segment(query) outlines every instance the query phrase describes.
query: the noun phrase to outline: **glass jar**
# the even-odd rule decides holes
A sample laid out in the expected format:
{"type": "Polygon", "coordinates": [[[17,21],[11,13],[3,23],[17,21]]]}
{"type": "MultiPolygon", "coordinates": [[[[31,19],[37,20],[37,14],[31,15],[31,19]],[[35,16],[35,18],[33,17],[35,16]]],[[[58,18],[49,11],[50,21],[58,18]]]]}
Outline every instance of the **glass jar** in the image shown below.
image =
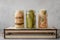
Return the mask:
{"type": "Polygon", "coordinates": [[[26,15],[26,27],[29,28],[36,28],[36,24],[35,26],[36,22],[35,11],[33,10],[29,10],[26,15]]]}
{"type": "Polygon", "coordinates": [[[24,11],[22,10],[18,10],[17,12],[16,10],[15,17],[15,27],[18,28],[24,28],[24,11]]]}
{"type": "Polygon", "coordinates": [[[41,9],[40,11],[39,18],[39,28],[47,28],[48,27],[47,20],[47,11],[45,9],[41,9]]]}

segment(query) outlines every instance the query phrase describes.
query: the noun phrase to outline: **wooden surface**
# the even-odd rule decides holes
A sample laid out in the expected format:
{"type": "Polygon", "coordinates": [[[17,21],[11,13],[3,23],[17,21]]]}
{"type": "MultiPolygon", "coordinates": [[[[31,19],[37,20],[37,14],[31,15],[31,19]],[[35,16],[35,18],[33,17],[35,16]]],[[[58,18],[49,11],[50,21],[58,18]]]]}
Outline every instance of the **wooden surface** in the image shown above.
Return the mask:
{"type": "Polygon", "coordinates": [[[41,29],[43,28],[37,29],[22,29],[13,27],[9,27],[9,28],[4,29],[4,38],[57,38],[57,29],[53,28],[47,28],[41,29]]]}
{"type": "MultiPolygon", "coordinates": [[[[27,29],[27,28],[16,28],[16,27],[8,27],[4,29],[27,29]]],[[[32,29],[56,29],[55,27],[48,27],[48,28],[32,28],[32,29]]],[[[29,28],[28,28],[29,29],[29,28]]]]}

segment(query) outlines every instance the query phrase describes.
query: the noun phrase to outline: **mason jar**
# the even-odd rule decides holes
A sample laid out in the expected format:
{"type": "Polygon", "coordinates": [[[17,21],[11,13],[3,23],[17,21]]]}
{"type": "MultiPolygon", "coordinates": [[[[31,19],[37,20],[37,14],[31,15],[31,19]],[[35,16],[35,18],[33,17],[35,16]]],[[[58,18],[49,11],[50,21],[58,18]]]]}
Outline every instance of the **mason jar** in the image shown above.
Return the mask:
{"type": "Polygon", "coordinates": [[[38,20],[39,24],[39,28],[47,28],[48,27],[47,18],[47,11],[45,9],[41,9],[39,13],[39,22],[38,20]]]}
{"type": "Polygon", "coordinates": [[[18,10],[17,12],[16,10],[15,17],[15,27],[18,28],[24,28],[24,11],[22,10],[18,10]]]}
{"type": "Polygon", "coordinates": [[[29,10],[28,12],[27,10],[26,17],[26,27],[29,28],[36,28],[36,22],[35,11],[33,10],[29,10]]]}

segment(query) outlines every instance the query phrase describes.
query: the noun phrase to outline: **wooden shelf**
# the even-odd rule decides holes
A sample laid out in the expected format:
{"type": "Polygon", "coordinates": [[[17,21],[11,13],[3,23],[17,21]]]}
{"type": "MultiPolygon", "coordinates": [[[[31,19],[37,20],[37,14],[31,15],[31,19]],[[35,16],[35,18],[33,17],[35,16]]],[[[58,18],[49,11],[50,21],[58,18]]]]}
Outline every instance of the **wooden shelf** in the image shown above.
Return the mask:
{"type": "Polygon", "coordinates": [[[57,29],[53,28],[47,28],[41,29],[43,28],[37,29],[20,29],[12,27],[8,27],[10,28],[5,28],[4,31],[4,38],[57,38],[57,29]]]}

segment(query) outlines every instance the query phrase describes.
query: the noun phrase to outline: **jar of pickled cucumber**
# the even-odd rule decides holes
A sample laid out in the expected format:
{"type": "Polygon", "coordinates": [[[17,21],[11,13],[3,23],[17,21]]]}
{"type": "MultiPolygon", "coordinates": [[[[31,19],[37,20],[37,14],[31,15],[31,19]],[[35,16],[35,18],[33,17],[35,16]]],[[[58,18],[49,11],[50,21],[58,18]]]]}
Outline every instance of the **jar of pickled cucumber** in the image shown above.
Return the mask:
{"type": "Polygon", "coordinates": [[[36,28],[36,22],[35,11],[33,10],[29,10],[28,12],[27,10],[26,19],[26,27],[29,28],[36,28]]]}

